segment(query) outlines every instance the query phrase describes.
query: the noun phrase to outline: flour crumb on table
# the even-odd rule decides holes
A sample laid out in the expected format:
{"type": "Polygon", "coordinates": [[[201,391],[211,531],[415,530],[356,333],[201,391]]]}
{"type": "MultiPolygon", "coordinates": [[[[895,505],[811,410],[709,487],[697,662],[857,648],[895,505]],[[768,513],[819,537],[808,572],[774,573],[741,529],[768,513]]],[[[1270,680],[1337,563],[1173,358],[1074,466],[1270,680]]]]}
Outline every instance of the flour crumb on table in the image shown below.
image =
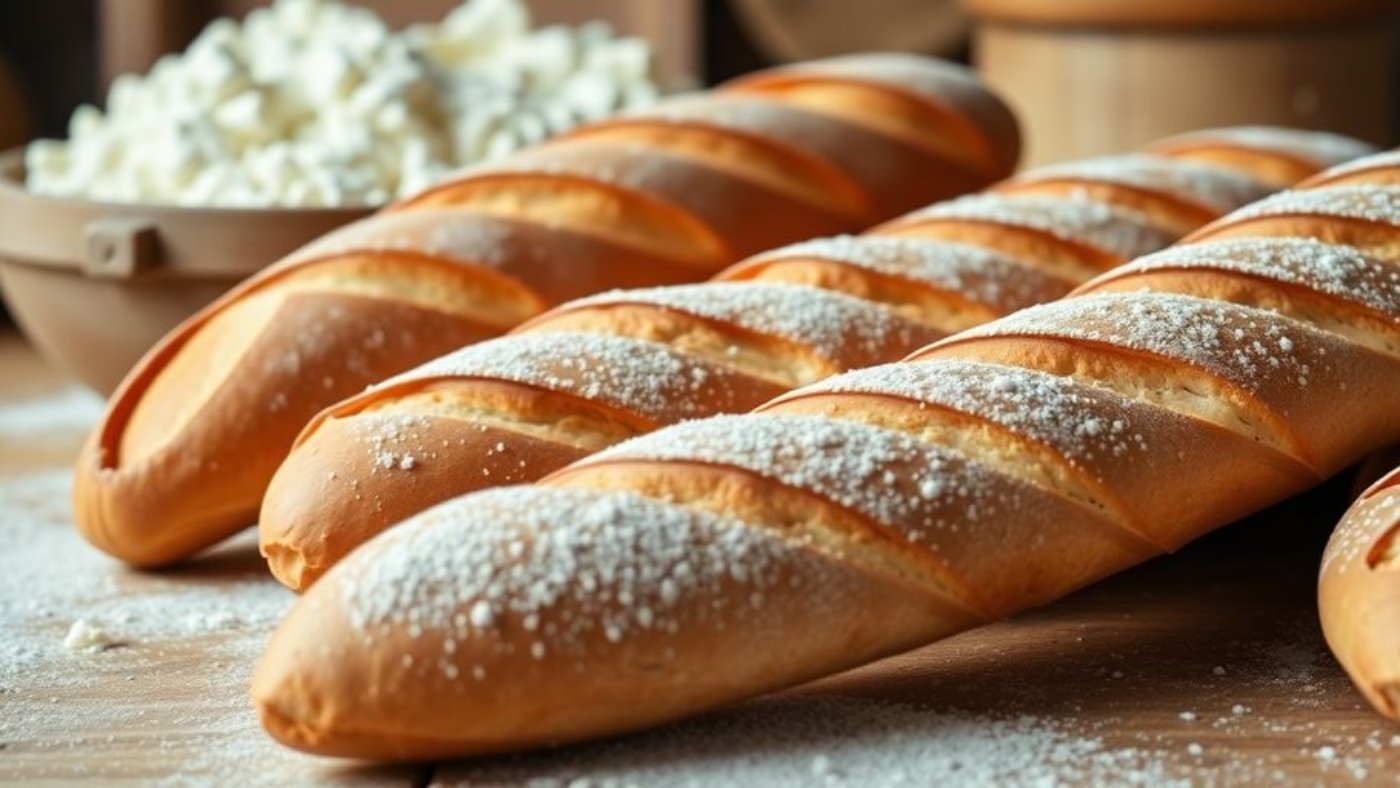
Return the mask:
{"type": "Polygon", "coordinates": [[[102,651],[115,646],[122,645],[120,641],[112,637],[104,628],[85,619],[79,618],[70,627],[63,641],[63,647],[71,651],[82,651],[95,652],[102,651]]]}
{"type": "Polygon", "coordinates": [[[0,411],[0,438],[26,438],[50,436],[56,433],[69,433],[86,430],[101,414],[104,404],[100,397],[81,387],[73,386],[57,392],[7,403],[0,411]]]}

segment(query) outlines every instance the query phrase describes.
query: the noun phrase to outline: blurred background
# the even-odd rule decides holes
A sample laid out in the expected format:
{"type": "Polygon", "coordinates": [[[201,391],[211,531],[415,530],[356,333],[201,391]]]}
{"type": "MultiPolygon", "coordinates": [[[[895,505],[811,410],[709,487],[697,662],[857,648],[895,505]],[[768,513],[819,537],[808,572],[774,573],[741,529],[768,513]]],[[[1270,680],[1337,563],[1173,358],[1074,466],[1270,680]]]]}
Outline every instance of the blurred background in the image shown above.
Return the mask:
{"type": "MultiPolygon", "coordinates": [[[[936,53],[965,59],[968,24],[952,0],[866,0],[859,4],[838,0],[533,0],[529,4],[537,24],[577,24],[597,18],[608,22],[620,32],[643,36],[654,44],[660,78],[674,86],[710,83],[778,61],[808,58],[844,51],[889,48],[936,53]],[[859,5],[860,25],[850,24],[859,5]]],[[[84,102],[100,103],[106,85],[119,73],[145,73],[160,55],[183,49],[209,20],[224,15],[239,17],[265,3],[257,0],[52,0],[0,3],[0,55],[10,66],[0,71],[0,143],[16,144],[27,128],[43,136],[62,136],[72,109],[84,102]]],[[[461,0],[352,0],[353,4],[369,7],[395,27],[438,20],[459,4],[461,0]]]]}
{"type": "MultiPolygon", "coordinates": [[[[646,38],[654,47],[658,81],[671,88],[704,85],[772,63],[868,49],[908,50],[977,62],[1019,109],[1029,129],[1028,164],[1123,149],[1170,132],[1230,123],[1274,123],[1332,129],[1384,143],[1392,142],[1396,97],[1394,0],[875,0],[529,0],[536,25],[604,19],[620,32],[646,38]]],[[[82,103],[102,104],[107,84],[119,73],[145,73],[161,54],[182,50],[208,21],[222,15],[240,17],[265,2],[254,0],[50,0],[0,3],[0,147],[9,148],[32,136],[63,137],[71,111],[82,103]]],[[[371,8],[393,26],[439,20],[461,0],[350,0],[371,8]]]]}
{"type": "Polygon", "coordinates": [[[456,167],[501,156],[593,119],[645,105],[662,93],[707,86],[759,67],[853,51],[901,50],[972,62],[1019,114],[1025,141],[1022,166],[1120,152],[1177,132],[1223,125],[1268,124],[1337,131],[1389,148],[1395,144],[1398,95],[1396,0],[471,0],[342,0],[369,10],[351,12],[331,0],[281,0],[269,11],[260,0],[16,0],[0,3],[0,152],[0,238],[0,289],[21,326],[45,354],[104,390],[163,332],[255,270],[324,232],[423,186],[456,167]]]}

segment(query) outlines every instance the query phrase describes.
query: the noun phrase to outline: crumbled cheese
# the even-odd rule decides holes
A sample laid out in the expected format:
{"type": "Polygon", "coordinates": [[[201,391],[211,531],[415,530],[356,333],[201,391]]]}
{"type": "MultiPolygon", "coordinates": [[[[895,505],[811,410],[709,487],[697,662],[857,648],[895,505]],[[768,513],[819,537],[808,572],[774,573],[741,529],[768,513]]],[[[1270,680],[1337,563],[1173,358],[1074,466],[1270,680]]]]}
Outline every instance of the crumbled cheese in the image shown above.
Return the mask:
{"type": "Polygon", "coordinates": [[[416,192],[459,166],[500,156],[586,121],[649,103],[657,92],[649,77],[651,54],[641,39],[618,39],[604,26],[531,28],[527,8],[521,0],[469,0],[438,23],[394,32],[370,11],[331,0],[277,0],[271,8],[252,11],[241,24],[225,18],[211,23],[183,54],[162,57],[147,76],[123,75],[112,84],[106,113],[85,105],[73,113],[67,142],[43,141],[30,145],[26,158],[29,189],[42,194],[132,202],[240,207],[374,205],[416,192]]]}

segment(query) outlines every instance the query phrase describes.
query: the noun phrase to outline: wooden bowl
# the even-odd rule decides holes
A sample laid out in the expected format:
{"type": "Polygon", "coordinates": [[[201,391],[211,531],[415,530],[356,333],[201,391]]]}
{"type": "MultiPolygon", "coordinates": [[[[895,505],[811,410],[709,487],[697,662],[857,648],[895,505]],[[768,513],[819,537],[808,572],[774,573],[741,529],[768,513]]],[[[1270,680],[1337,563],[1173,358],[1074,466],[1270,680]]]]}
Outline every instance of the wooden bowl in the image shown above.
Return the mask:
{"type": "Polygon", "coordinates": [[[44,356],[100,392],[109,393],[144,352],[175,325],[243,279],[318,236],[369,213],[369,209],[255,209],[203,208],[111,203],[41,196],[24,189],[23,150],[0,153],[0,288],[16,321],[44,356]]]}
{"type": "Polygon", "coordinates": [[[1031,166],[1131,149],[1172,134],[1195,129],[1245,124],[1275,125],[1335,131],[1379,144],[1389,144],[1395,129],[1396,52],[1392,0],[961,0],[964,10],[976,20],[975,59],[983,77],[1010,102],[1028,131],[1024,165],[1031,166]]]}

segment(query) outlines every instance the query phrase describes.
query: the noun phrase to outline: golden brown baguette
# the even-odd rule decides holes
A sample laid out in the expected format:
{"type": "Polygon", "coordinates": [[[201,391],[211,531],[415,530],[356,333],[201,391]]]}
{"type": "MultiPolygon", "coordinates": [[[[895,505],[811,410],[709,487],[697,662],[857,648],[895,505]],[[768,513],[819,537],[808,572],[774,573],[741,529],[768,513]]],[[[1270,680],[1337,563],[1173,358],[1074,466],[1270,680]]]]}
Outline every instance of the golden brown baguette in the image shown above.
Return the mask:
{"type": "Polygon", "coordinates": [[[811,236],[856,230],[893,214],[883,192],[889,184],[902,200],[933,200],[992,182],[1010,172],[1018,147],[1014,118],[964,69],[916,56],[849,57],[808,73],[802,100],[749,83],[678,101],[674,118],[659,107],[649,125],[630,118],[603,122],[502,161],[471,169],[305,249],[251,279],[173,331],[139,363],[120,387],[76,465],[75,516],[82,533],[101,549],[132,563],[155,566],[187,557],[252,523],[265,487],[298,432],[316,412],[379,381],[456,348],[501,333],[565,299],[612,288],[696,281],[751,252],[811,236]],[[869,144],[874,160],[867,171],[860,148],[869,144]]]}
{"type": "Polygon", "coordinates": [[[1388,152],[1343,163],[1307,179],[1302,185],[1311,188],[1330,186],[1365,184],[1394,186],[1400,184],[1400,151],[1393,150],[1388,152]]]}
{"type": "Polygon", "coordinates": [[[688,418],[748,410],[794,386],[839,371],[900,357],[941,334],[869,301],[802,285],[758,283],[714,283],[622,292],[573,302],[534,320],[514,335],[463,348],[327,409],[310,423],[270,484],[259,519],[261,549],[277,579],[297,590],[305,587],[348,552],[389,525],[438,502],[476,489],[534,480],[585,455],[629,437],[688,418]]]}
{"type": "Polygon", "coordinates": [[[1109,157],[1027,173],[985,195],[927,209],[863,236],[843,236],[802,243],[758,255],[721,273],[714,283],[608,295],[563,305],[485,348],[468,348],[336,405],[312,420],[270,482],[259,517],[260,545],[276,578],[302,591],[352,549],[396,522],[456,495],[503,484],[531,482],[595,450],[682,419],[749,410],[781,392],[850,369],[894,360],[935,339],[1064,294],[1098,270],[1163,246],[1182,233],[1265,192],[1258,184],[1227,170],[1152,156],[1109,157]],[[712,388],[686,385],[694,370],[676,367],[680,380],[659,381],[667,367],[658,360],[663,350],[706,362],[706,381],[717,365],[746,382],[726,384],[739,393],[717,396],[712,388]],[[560,362],[578,359],[596,380],[557,375],[560,362]],[[613,335],[615,350],[582,344],[574,332],[613,335]],[[1037,236],[1040,242],[1009,247],[1006,237],[1037,236]],[[505,357],[532,365],[532,374],[500,361],[505,357]],[[384,432],[393,433],[393,451],[385,453],[384,432]],[[647,404],[671,398],[665,410],[647,404]],[[412,457],[409,468],[394,459],[412,457]]]}
{"type": "Polygon", "coordinates": [[[1341,519],[1328,544],[1321,565],[1318,596],[1320,618],[1329,647],[1363,695],[1379,713],[1400,720],[1400,469],[1395,470],[1366,490],[1341,519]]]}
{"type": "Polygon", "coordinates": [[[1197,161],[1240,171],[1277,188],[1286,188],[1331,167],[1377,153],[1375,146],[1350,137],[1330,133],[1266,126],[1237,126],[1190,132],[1166,138],[1149,146],[1149,151],[1160,155],[1197,161]]]}
{"type": "Polygon", "coordinates": [[[836,376],[788,394],[750,414],[689,421],[613,446],[554,473],[539,483],[455,498],[382,534],[339,564],[299,600],[272,638],[254,677],[253,697],[265,726],[279,741],[311,752],[383,759],[426,758],[504,751],[601,736],[670,720],[848,668],[1053,599],[1312,485],[1400,435],[1400,356],[1374,321],[1400,322],[1395,273],[1400,251],[1380,238],[1400,239],[1400,189],[1337,187],[1271,197],[1196,232],[1195,242],[1148,256],[1085,286],[1072,298],[1028,309],[940,341],[902,362],[836,376]],[[1369,240],[1366,251],[1309,237],[1316,234],[1369,240]]]}
{"type": "MultiPolygon", "coordinates": [[[[1400,720],[1400,469],[1383,474],[1396,463],[1397,447],[1393,446],[1368,458],[1359,471],[1361,485],[1368,485],[1338,524],[1322,557],[1318,594],[1319,614],[1328,646],[1357,687],[1379,713],[1400,720]]],[[[1393,152],[1334,168],[1308,181],[1309,185],[1322,186],[1400,185],[1400,157],[1393,152]]],[[[1376,306],[1400,304],[1400,275],[1392,268],[1384,279],[1376,275],[1364,284],[1376,306]]],[[[1400,348],[1400,329],[1390,323],[1389,348],[1400,348]]]]}

